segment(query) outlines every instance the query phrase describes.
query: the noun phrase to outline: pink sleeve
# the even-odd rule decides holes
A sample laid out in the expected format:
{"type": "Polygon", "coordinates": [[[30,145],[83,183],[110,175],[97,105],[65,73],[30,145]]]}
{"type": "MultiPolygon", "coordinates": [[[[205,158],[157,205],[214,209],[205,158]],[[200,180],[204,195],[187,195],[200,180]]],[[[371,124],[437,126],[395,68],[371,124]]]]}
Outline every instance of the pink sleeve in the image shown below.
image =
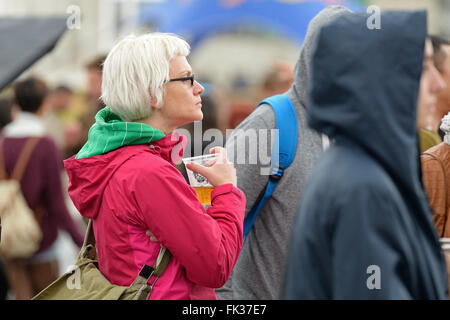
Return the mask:
{"type": "Polygon", "coordinates": [[[136,177],[136,190],[132,190],[139,217],[163,245],[170,250],[186,271],[187,278],[196,284],[207,287],[221,287],[227,280],[236,262],[242,247],[243,223],[245,204],[245,196],[242,191],[230,184],[220,186],[215,188],[212,193],[212,205],[205,211],[203,205],[198,201],[194,189],[187,184],[181,174],[173,167],[168,165],[155,169],[147,174],[143,173],[136,177]]]}

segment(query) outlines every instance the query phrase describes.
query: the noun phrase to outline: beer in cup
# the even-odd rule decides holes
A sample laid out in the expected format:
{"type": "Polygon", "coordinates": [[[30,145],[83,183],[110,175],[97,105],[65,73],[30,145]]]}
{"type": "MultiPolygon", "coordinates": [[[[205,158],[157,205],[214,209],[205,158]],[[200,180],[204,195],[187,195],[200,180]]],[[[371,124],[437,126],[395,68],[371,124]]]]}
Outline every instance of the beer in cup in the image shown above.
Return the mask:
{"type": "MultiPolygon", "coordinates": [[[[200,202],[204,205],[211,205],[211,193],[214,188],[205,177],[197,173],[190,170],[186,167],[186,171],[189,179],[189,183],[194,189],[200,202]]],[[[216,154],[207,154],[209,155],[196,156],[198,157],[183,158],[182,160],[185,166],[188,163],[193,162],[201,165],[205,165],[208,161],[213,160],[219,156],[216,154]]]]}

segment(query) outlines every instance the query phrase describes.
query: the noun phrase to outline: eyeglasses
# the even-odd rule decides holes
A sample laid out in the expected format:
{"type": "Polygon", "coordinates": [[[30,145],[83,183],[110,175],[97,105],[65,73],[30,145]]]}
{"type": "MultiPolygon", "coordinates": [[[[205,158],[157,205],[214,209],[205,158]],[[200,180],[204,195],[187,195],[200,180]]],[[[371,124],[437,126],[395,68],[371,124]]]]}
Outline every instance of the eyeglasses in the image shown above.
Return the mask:
{"type": "Polygon", "coordinates": [[[191,76],[179,78],[170,79],[165,82],[181,81],[186,81],[190,80],[191,84],[191,87],[194,83],[194,75],[191,75],[191,76]]]}

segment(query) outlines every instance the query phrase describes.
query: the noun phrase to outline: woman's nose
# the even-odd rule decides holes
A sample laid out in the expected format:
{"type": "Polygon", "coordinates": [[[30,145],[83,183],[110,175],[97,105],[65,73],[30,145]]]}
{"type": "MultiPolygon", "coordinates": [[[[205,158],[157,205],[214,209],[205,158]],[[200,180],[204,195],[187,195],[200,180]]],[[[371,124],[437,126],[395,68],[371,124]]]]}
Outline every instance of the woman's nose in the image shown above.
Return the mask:
{"type": "Polygon", "coordinates": [[[194,83],[194,93],[195,95],[199,95],[203,93],[204,92],[204,88],[200,83],[195,80],[194,83]]]}

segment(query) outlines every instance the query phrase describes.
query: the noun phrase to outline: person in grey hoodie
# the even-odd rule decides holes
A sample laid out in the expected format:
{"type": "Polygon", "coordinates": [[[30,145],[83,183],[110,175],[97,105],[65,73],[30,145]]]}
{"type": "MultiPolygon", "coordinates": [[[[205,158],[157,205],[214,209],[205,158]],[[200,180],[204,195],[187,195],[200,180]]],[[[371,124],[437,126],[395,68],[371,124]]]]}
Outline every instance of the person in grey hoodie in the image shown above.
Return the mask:
{"type": "MultiPolygon", "coordinates": [[[[294,105],[298,121],[298,131],[297,142],[296,154],[292,164],[285,170],[282,178],[275,189],[271,197],[262,208],[248,236],[232,274],[225,286],[215,291],[219,299],[279,299],[281,287],[286,261],[291,230],[306,181],[327,140],[307,126],[306,116],[307,100],[307,87],[310,77],[310,65],[313,43],[321,27],[349,10],[341,6],[329,6],[321,11],[310,23],[294,73],[294,83],[286,93],[294,105]]],[[[228,158],[235,163],[239,188],[244,191],[247,199],[246,216],[253,206],[261,192],[265,189],[269,176],[272,137],[270,133],[275,127],[275,115],[270,105],[264,104],[260,106],[235,129],[226,144],[228,158]]]]}

